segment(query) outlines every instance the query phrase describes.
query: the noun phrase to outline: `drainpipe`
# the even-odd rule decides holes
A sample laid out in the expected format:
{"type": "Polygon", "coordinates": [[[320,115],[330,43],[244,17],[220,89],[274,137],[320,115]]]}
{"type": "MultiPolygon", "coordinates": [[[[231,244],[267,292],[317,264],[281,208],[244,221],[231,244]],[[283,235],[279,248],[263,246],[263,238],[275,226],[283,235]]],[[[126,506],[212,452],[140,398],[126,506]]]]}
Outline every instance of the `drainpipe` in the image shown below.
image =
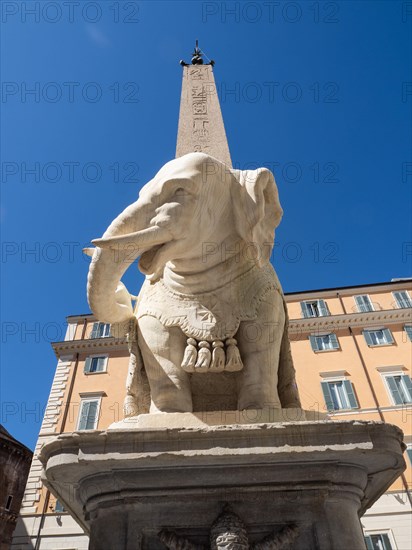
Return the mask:
{"type": "MultiPolygon", "coordinates": [[[[76,353],[75,365],[73,370],[73,374],[71,379],[65,407],[61,427],[59,433],[63,433],[67,420],[73,389],[78,367],[79,359],[79,352],[76,353]]],[[[46,491],[45,499],[42,511],[38,530],[35,543],[34,550],[39,550],[41,540],[40,535],[43,527],[47,509],[50,501],[50,492],[48,488],[46,491]]],[[[85,335],[87,323],[87,319],[84,319],[81,336],[80,340],[83,340],[85,335]]]]}

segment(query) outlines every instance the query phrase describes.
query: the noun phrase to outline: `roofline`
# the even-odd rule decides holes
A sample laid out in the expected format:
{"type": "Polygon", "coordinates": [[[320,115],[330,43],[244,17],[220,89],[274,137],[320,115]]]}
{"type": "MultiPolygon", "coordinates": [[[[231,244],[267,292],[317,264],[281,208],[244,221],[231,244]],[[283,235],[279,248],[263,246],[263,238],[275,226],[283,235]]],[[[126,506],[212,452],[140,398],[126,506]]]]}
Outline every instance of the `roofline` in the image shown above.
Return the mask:
{"type": "MultiPolygon", "coordinates": [[[[298,291],[290,292],[284,292],[285,296],[291,296],[312,293],[328,292],[333,291],[355,289],[371,287],[375,287],[391,285],[397,285],[408,282],[412,282],[412,277],[407,278],[398,278],[388,281],[373,283],[366,284],[335,287],[319,288],[311,290],[298,291]]],[[[94,318],[94,316],[91,312],[89,313],[74,315],[70,315],[66,317],[67,321],[71,319],[76,319],[92,317],[94,318]]]]}
{"type": "Polygon", "coordinates": [[[405,278],[393,279],[390,281],[379,282],[375,283],[371,283],[356,285],[333,287],[319,288],[311,290],[307,290],[290,292],[285,292],[286,296],[309,293],[315,293],[331,291],[336,290],[345,290],[362,288],[371,287],[385,286],[390,285],[395,285],[412,281],[412,277],[410,278],[405,278]]]}

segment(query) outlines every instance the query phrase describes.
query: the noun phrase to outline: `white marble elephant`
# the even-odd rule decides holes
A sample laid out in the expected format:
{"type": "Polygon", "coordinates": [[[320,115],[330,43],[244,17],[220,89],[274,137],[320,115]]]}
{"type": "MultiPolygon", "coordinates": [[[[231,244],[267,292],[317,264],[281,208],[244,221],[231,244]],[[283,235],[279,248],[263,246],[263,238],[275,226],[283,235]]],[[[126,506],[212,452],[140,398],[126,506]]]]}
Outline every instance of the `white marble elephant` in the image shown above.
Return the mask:
{"type": "Polygon", "coordinates": [[[282,217],[276,185],[272,173],[264,168],[255,171],[230,169],[219,161],[202,153],[191,153],[165,164],[154,178],[142,188],[138,200],[129,206],[112,222],[102,238],[92,241],[95,246],[88,277],[88,298],[91,309],[100,321],[115,324],[137,318],[138,346],[150,386],[152,412],[191,412],[193,408],[191,378],[236,371],[237,409],[274,407],[300,407],[287,330],[287,313],[279,281],[269,261],[274,239],[274,232],[282,217]],[[140,255],[139,268],[147,277],[133,311],[130,296],[120,280],[126,270],[140,255]]]}

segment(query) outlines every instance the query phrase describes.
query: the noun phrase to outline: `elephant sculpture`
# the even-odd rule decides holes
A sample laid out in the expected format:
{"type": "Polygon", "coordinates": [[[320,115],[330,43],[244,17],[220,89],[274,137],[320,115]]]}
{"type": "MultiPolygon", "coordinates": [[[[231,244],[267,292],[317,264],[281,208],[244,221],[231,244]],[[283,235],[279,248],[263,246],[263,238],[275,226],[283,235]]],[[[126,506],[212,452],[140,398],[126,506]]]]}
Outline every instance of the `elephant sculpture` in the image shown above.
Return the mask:
{"type": "Polygon", "coordinates": [[[132,354],[127,386],[129,403],[136,399],[138,372],[145,371],[150,388],[150,412],[191,412],[195,409],[192,389],[194,382],[202,388],[203,381],[213,379],[216,385],[224,377],[234,380],[235,406],[238,410],[249,409],[300,407],[287,329],[288,321],[282,289],[270,261],[275,229],[283,215],[274,178],[269,169],[236,170],[203,153],[190,153],[167,163],[141,190],[138,200],[126,208],[110,225],[102,237],[92,241],[96,248],[87,250],[92,257],[87,284],[89,306],[98,320],[117,326],[136,326],[137,346],[132,354]],[[139,269],[147,276],[133,309],[132,298],[120,280],[129,266],[139,257],[139,269]]]}

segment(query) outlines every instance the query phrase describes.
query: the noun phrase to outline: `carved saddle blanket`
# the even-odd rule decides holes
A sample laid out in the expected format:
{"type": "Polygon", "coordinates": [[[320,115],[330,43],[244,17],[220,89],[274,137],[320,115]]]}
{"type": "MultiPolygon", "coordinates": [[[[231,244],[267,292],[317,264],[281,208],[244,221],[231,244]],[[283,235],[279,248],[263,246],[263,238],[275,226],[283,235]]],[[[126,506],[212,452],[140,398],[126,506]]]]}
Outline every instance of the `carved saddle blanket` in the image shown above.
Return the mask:
{"type": "Polygon", "coordinates": [[[208,293],[190,295],[177,292],[169,288],[161,279],[154,283],[145,282],[140,294],[136,317],[138,319],[146,315],[156,317],[165,327],[178,326],[188,338],[186,351],[181,365],[187,372],[228,371],[239,370],[243,367],[234,337],[241,322],[255,320],[260,303],[268,293],[282,291],[273,267],[269,265],[263,268],[253,267],[224,286],[208,293]],[[226,345],[226,354],[224,348],[224,340],[226,345]]]}

